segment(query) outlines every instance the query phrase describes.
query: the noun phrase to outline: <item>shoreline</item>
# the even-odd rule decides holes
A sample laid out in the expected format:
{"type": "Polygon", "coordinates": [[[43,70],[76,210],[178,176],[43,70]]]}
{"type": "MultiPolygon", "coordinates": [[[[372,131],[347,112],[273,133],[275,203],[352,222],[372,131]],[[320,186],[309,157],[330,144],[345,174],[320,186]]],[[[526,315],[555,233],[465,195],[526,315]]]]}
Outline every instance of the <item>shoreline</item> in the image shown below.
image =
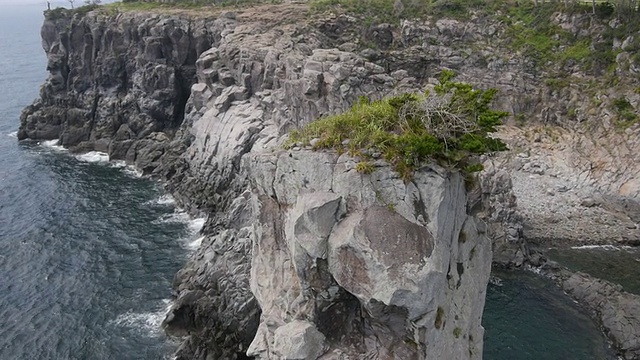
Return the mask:
{"type": "MultiPolygon", "coordinates": [[[[623,290],[622,286],[614,282],[592,276],[585,272],[572,270],[557,262],[546,258],[546,252],[550,250],[542,251],[533,249],[535,263],[526,263],[521,267],[515,268],[507,264],[492,264],[500,269],[511,271],[527,271],[550,280],[570,298],[581,306],[599,326],[601,330],[620,359],[634,359],[640,356],[640,347],[636,347],[636,339],[640,338],[640,296],[623,290]]],[[[605,251],[629,251],[622,248],[616,248],[611,245],[606,244],[595,248],[605,251]]],[[[581,248],[565,247],[578,253],[581,248]]],[[[590,245],[585,249],[594,249],[594,246],[590,245]]],[[[633,249],[640,250],[634,246],[633,249]]]]}
{"type": "MultiPolygon", "coordinates": [[[[209,19],[160,14],[120,13],[112,22],[104,13],[44,20],[42,34],[51,73],[41,91],[41,97],[24,110],[18,137],[55,138],[76,153],[100,151],[162,181],[164,188],[187,212],[207,215],[200,246],[175,277],[174,290],[179,299],[168,322],[175,335],[192,335],[184,344],[184,357],[206,354],[231,357],[249,349],[253,354],[269,353],[281,326],[286,331],[318,333],[315,327],[295,322],[302,317],[317,319],[304,304],[322,301],[317,294],[354,305],[369,298],[365,291],[323,292],[337,277],[337,270],[303,261],[294,235],[298,228],[285,225],[305,193],[323,189],[331,191],[346,178],[361,186],[345,193],[360,193],[364,208],[383,201],[410,222],[424,227],[430,219],[415,208],[431,197],[418,191],[414,204],[407,203],[401,191],[414,191],[391,175],[375,180],[390,185],[370,199],[366,182],[352,174],[357,160],[325,153],[289,152],[287,157],[277,151],[284,134],[323,115],[344,111],[361,96],[380,96],[421,89],[433,83],[437,68],[456,68],[464,79],[488,87],[497,86],[504,95],[499,104],[507,110],[520,106],[543,123],[564,121],[566,102],[575,105],[574,113],[585,114],[592,103],[575,104],[571,88],[561,96],[553,95],[552,85],[528,73],[527,57],[484,38],[485,20],[427,19],[395,25],[378,23],[367,29],[346,14],[324,14],[307,23],[295,10],[307,5],[269,5],[270,13],[253,7],[209,19]],[[302,269],[287,282],[256,270],[289,262],[302,269]],[[275,280],[277,290],[287,295],[296,312],[272,301],[269,291],[261,292],[257,273],[265,284],[275,280]],[[508,59],[478,59],[464,51],[473,44],[489,54],[503,52],[508,59]],[[263,237],[278,244],[289,241],[288,247],[267,247],[266,255],[256,245],[263,237]],[[442,54],[425,66],[423,53],[442,54]],[[537,103],[521,104],[521,100],[530,98],[538,90],[537,103]],[[83,48],[72,39],[95,38],[83,48]],[[374,45],[362,47],[361,36],[374,45]],[[317,278],[307,279],[309,266],[317,278]],[[289,14],[300,22],[283,21],[289,14]],[[248,339],[258,331],[261,339],[248,339]],[[316,164],[316,174],[308,164],[316,164]],[[261,209],[271,207],[269,215],[261,209]]],[[[490,233],[501,262],[519,265],[544,261],[524,239],[535,237],[587,245],[582,239],[640,242],[640,232],[632,213],[640,187],[634,179],[636,153],[602,153],[582,129],[558,131],[545,125],[517,128],[506,126],[502,134],[515,152],[495,159],[477,194],[469,195],[468,213],[481,216],[487,224],[468,225],[462,218],[455,221],[454,228],[466,223],[473,233],[490,233]],[[611,172],[601,171],[621,158],[630,166],[611,172]]],[[[447,256],[446,261],[458,262],[458,267],[442,266],[448,280],[465,275],[464,263],[485,269],[472,261],[476,250],[447,256]]],[[[631,134],[606,133],[603,141],[616,141],[630,148],[637,144],[631,134]]],[[[326,198],[329,207],[338,203],[360,216],[353,202],[326,198]]],[[[327,261],[327,252],[302,247],[310,257],[327,261]]],[[[469,340],[467,357],[477,356],[477,344],[469,340]]],[[[444,315],[444,309],[430,309],[420,321],[427,323],[431,312],[444,315]]],[[[448,332],[446,346],[459,346],[457,338],[448,332]]],[[[462,237],[446,246],[466,249],[462,237]]],[[[499,35],[506,25],[501,21],[492,25],[499,35]]],[[[392,299],[383,296],[373,299],[390,305],[392,299]]],[[[592,111],[608,114],[605,105],[592,111]]],[[[325,244],[328,236],[317,236],[325,244]]]]}

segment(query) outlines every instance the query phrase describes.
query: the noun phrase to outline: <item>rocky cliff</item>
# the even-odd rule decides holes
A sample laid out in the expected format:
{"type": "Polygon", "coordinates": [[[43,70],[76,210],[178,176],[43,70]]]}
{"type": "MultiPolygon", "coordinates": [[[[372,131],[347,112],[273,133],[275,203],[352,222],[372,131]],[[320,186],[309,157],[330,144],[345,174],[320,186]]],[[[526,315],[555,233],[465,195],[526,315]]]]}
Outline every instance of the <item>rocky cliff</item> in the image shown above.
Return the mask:
{"type": "MultiPolygon", "coordinates": [[[[594,155],[590,134],[580,129],[580,123],[565,120],[569,103],[577,115],[607,113],[606,100],[597,105],[576,98],[577,88],[554,91],[539,68],[525,55],[506,46],[507,26],[499,19],[479,15],[467,21],[439,18],[365,25],[358,17],[335,13],[310,16],[306,4],[260,5],[233,12],[207,9],[202,11],[120,12],[99,9],[86,15],[60,12],[48,16],[42,28],[43,45],[49,59],[50,75],[37,101],[23,112],[19,138],[55,139],[75,151],[106,151],[112,159],[122,159],[161,179],[185,208],[208,216],[201,246],[175,278],[176,301],[164,324],[169,333],[185,338],[178,359],[243,358],[246,354],[260,358],[373,358],[420,359],[436,353],[437,357],[480,358],[482,347],[482,328],[480,324],[491,257],[489,234],[500,262],[522,264],[530,253],[521,235],[543,238],[550,216],[563,231],[546,235],[572,238],[573,217],[557,216],[545,207],[547,184],[528,195],[528,184],[538,184],[538,175],[571,181],[571,189],[583,189],[566,206],[581,210],[587,194],[603,194],[630,205],[637,197],[635,151],[623,152],[629,168],[602,172],[599,167],[585,168],[594,155]],[[570,153],[564,174],[538,164],[543,153],[530,153],[525,131],[505,129],[503,135],[521,155],[487,159],[477,188],[469,195],[458,173],[429,164],[417,172],[414,182],[403,182],[381,160],[372,175],[357,173],[352,157],[297,147],[283,152],[281,144],[289,131],[325,115],[344,111],[360,96],[376,98],[408,91],[421,91],[443,67],[455,69],[465,81],[501,89],[500,106],[516,115],[524,114],[536,124],[565,124],[573,142],[546,146],[552,154],[570,153]],[[510,176],[517,195],[537,205],[517,209],[510,176]],[[478,219],[489,221],[487,229],[478,219]]],[[[634,146],[634,127],[617,134],[611,126],[593,133],[634,146]]],[[[603,169],[616,160],[617,152],[597,152],[603,169]]],[[[613,212],[604,205],[588,207],[596,219],[613,212]]],[[[628,96],[633,107],[640,99],[631,90],[628,96]]],[[[636,230],[627,226],[623,235],[632,238],[636,230]]],[[[550,143],[544,131],[536,145],[550,143]]],[[[553,21],[570,23],[579,17],[553,21]]]]}

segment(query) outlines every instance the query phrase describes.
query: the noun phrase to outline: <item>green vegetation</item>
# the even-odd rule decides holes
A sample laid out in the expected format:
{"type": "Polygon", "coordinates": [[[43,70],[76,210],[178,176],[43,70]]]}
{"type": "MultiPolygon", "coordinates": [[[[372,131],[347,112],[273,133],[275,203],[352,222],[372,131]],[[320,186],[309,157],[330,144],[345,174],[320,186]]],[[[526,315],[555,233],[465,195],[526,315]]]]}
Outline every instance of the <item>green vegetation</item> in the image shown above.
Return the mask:
{"type": "Polygon", "coordinates": [[[445,1],[429,0],[313,0],[311,6],[313,11],[330,11],[358,16],[366,27],[382,22],[399,24],[401,19],[432,18],[451,18],[464,20],[473,17],[493,17],[499,19],[505,26],[504,45],[525,55],[534,67],[548,67],[554,78],[562,78],[566,72],[563,68],[565,65],[578,66],[587,73],[597,75],[610,74],[615,68],[615,58],[619,51],[613,48],[614,39],[623,40],[628,36],[640,31],[640,12],[634,9],[635,3],[624,0],[614,0],[615,6],[608,2],[597,0],[594,8],[590,2],[561,1],[549,2],[529,0],[523,2],[514,0],[449,0],[445,1]],[[571,32],[561,28],[555,19],[560,12],[569,15],[594,13],[589,21],[577,24],[585,31],[587,27],[602,28],[598,37],[589,32],[571,32]],[[615,18],[622,21],[622,25],[611,27],[606,23],[615,18]]]}
{"type": "Polygon", "coordinates": [[[453,331],[453,336],[454,334],[455,338],[459,338],[462,334],[462,329],[458,327],[455,327],[453,331]]]}
{"type": "Polygon", "coordinates": [[[443,308],[439,306],[437,309],[436,316],[435,320],[434,325],[436,329],[441,329],[443,325],[444,321],[444,310],[443,308]]]}
{"type": "Polygon", "coordinates": [[[629,102],[627,98],[624,96],[613,100],[613,105],[616,112],[618,116],[617,124],[620,128],[625,129],[637,122],[638,118],[637,114],[635,113],[635,109],[631,103],[629,102]]]}
{"type": "Polygon", "coordinates": [[[174,0],[171,2],[147,1],[135,0],[124,0],[121,2],[116,2],[105,5],[105,8],[110,9],[116,9],[120,11],[144,11],[170,9],[196,9],[216,7],[217,8],[250,6],[260,4],[277,4],[283,2],[280,0],[174,0]]]}
{"type": "Polygon", "coordinates": [[[462,19],[470,17],[470,9],[483,9],[486,5],[486,1],[482,0],[450,0],[446,1],[426,0],[396,1],[394,0],[316,0],[311,3],[313,11],[333,11],[346,12],[363,16],[368,22],[372,22],[374,19],[379,22],[397,22],[401,19],[412,18],[423,18],[427,16],[445,17],[462,19]]]}
{"type": "Polygon", "coordinates": [[[583,60],[590,56],[591,52],[591,45],[590,41],[585,39],[586,40],[581,40],[566,48],[560,55],[560,59],[564,61],[572,60],[579,61],[583,60]]]}
{"type": "Polygon", "coordinates": [[[87,13],[100,7],[100,5],[96,4],[90,4],[73,9],[69,9],[60,7],[50,10],[44,11],[45,18],[51,20],[60,19],[64,17],[72,17],[77,14],[80,16],[86,15],[87,13]]]}
{"type": "Polygon", "coordinates": [[[372,173],[375,169],[372,163],[368,161],[362,161],[357,164],[355,168],[356,170],[357,171],[364,174],[368,174],[372,173]]]}
{"type": "Polygon", "coordinates": [[[526,55],[540,63],[536,65],[544,65],[553,58],[554,51],[560,44],[560,39],[554,35],[563,33],[563,30],[551,22],[551,16],[556,10],[557,4],[544,4],[537,6],[532,2],[527,2],[519,6],[509,6],[502,9],[504,15],[500,18],[508,25],[507,30],[508,39],[511,39],[510,46],[516,50],[520,50],[526,55]]]}
{"type": "MultiPolygon", "coordinates": [[[[375,152],[380,153],[383,158],[395,167],[396,171],[406,180],[411,178],[414,170],[427,160],[435,160],[445,165],[449,165],[467,172],[474,172],[482,170],[482,166],[477,162],[477,155],[492,152],[506,150],[506,145],[501,140],[488,137],[489,133],[494,132],[508,113],[493,110],[490,105],[496,93],[495,89],[479,90],[466,83],[452,81],[454,74],[450,71],[443,71],[439,84],[435,86],[434,91],[423,94],[406,94],[375,101],[362,98],[348,112],[323,118],[309,124],[301,130],[292,132],[287,147],[297,143],[309,144],[314,138],[314,149],[334,149],[341,153],[347,151],[366,160],[375,152]]],[[[357,165],[358,171],[365,172],[373,169],[364,161],[357,165]]]]}
{"type": "Polygon", "coordinates": [[[599,38],[592,38],[591,35],[579,37],[563,29],[553,21],[553,15],[562,12],[568,13],[585,12],[586,8],[579,4],[572,4],[570,8],[564,8],[559,1],[536,5],[532,2],[517,6],[510,6],[504,10],[507,15],[503,20],[508,24],[507,33],[512,40],[508,44],[512,49],[520,51],[538,66],[553,64],[565,65],[570,61],[581,66],[584,71],[597,74],[601,74],[608,70],[615,61],[616,52],[612,50],[614,36],[605,32],[599,38]]]}

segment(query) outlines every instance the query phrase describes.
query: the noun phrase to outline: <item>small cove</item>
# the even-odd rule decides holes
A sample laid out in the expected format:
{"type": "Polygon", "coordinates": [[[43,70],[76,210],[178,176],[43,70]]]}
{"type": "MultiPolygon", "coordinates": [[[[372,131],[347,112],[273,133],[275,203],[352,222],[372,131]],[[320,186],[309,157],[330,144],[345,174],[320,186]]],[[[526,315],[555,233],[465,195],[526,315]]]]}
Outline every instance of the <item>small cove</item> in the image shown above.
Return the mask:
{"type": "Polygon", "coordinates": [[[625,291],[635,294],[640,295],[640,249],[628,247],[623,248],[610,246],[592,246],[588,247],[557,249],[549,249],[546,254],[550,259],[557,262],[566,267],[570,270],[584,272],[594,277],[610,281],[621,285],[625,291]]]}
{"type": "Polygon", "coordinates": [[[515,360],[556,359],[560,360],[615,359],[615,354],[596,324],[581,307],[576,304],[553,283],[547,279],[526,271],[513,271],[495,270],[492,274],[492,282],[488,287],[483,323],[485,330],[484,359],[491,360],[515,360]]]}

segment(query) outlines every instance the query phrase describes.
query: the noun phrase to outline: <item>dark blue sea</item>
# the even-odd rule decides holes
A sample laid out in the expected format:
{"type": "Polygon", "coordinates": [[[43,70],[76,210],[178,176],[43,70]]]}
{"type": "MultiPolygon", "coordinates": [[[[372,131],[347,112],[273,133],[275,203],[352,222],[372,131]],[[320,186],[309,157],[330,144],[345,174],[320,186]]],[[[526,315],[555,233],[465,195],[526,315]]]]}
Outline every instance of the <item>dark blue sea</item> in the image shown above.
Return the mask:
{"type": "Polygon", "coordinates": [[[135,171],[120,164],[108,163],[104,155],[93,153],[74,157],[52,143],[18,142],[15,137],[21,109],[34,100],[46,75],[46,59],[41,46],[39,31],[42,20],[42,6],[5,6],[0,11],[0,359],[161,359],[169,357],[175,345],[165,337],[159,327],[169,303],[173,275],[184,263],[201,221],[191,219],[174,206],[171,198],[163,194],[160,184],[139,177],[135,171]]]}
{"type": "MultiPolygon", "coordinates": [[[[46,60],[40,44],[39,31],[42,20],[42,5],[4,5],[0,11],[0,360],[69,359],[169,359],[176,345],[164,336],[159,327],[169,302],[172,277],[185,261],[203,221],[190,219],[174,205],[171,198],[163,194],[160,183],[138,177],[135,171],[121,164],[109,163],[104,155],[96,153],[72,156],[52,143],[18,142],[14,135],[18,128],[20,110],[34,100],[46,75],[46,60]]],[[[593,322],[574,304],[552,285],[532,275],[501,273],[502,286],[489,286],[484,322],[486,329],[484,358],[501,360],[550,359],[566,360],[603,359],[610,356],[603,337],[593,322]]]]}

